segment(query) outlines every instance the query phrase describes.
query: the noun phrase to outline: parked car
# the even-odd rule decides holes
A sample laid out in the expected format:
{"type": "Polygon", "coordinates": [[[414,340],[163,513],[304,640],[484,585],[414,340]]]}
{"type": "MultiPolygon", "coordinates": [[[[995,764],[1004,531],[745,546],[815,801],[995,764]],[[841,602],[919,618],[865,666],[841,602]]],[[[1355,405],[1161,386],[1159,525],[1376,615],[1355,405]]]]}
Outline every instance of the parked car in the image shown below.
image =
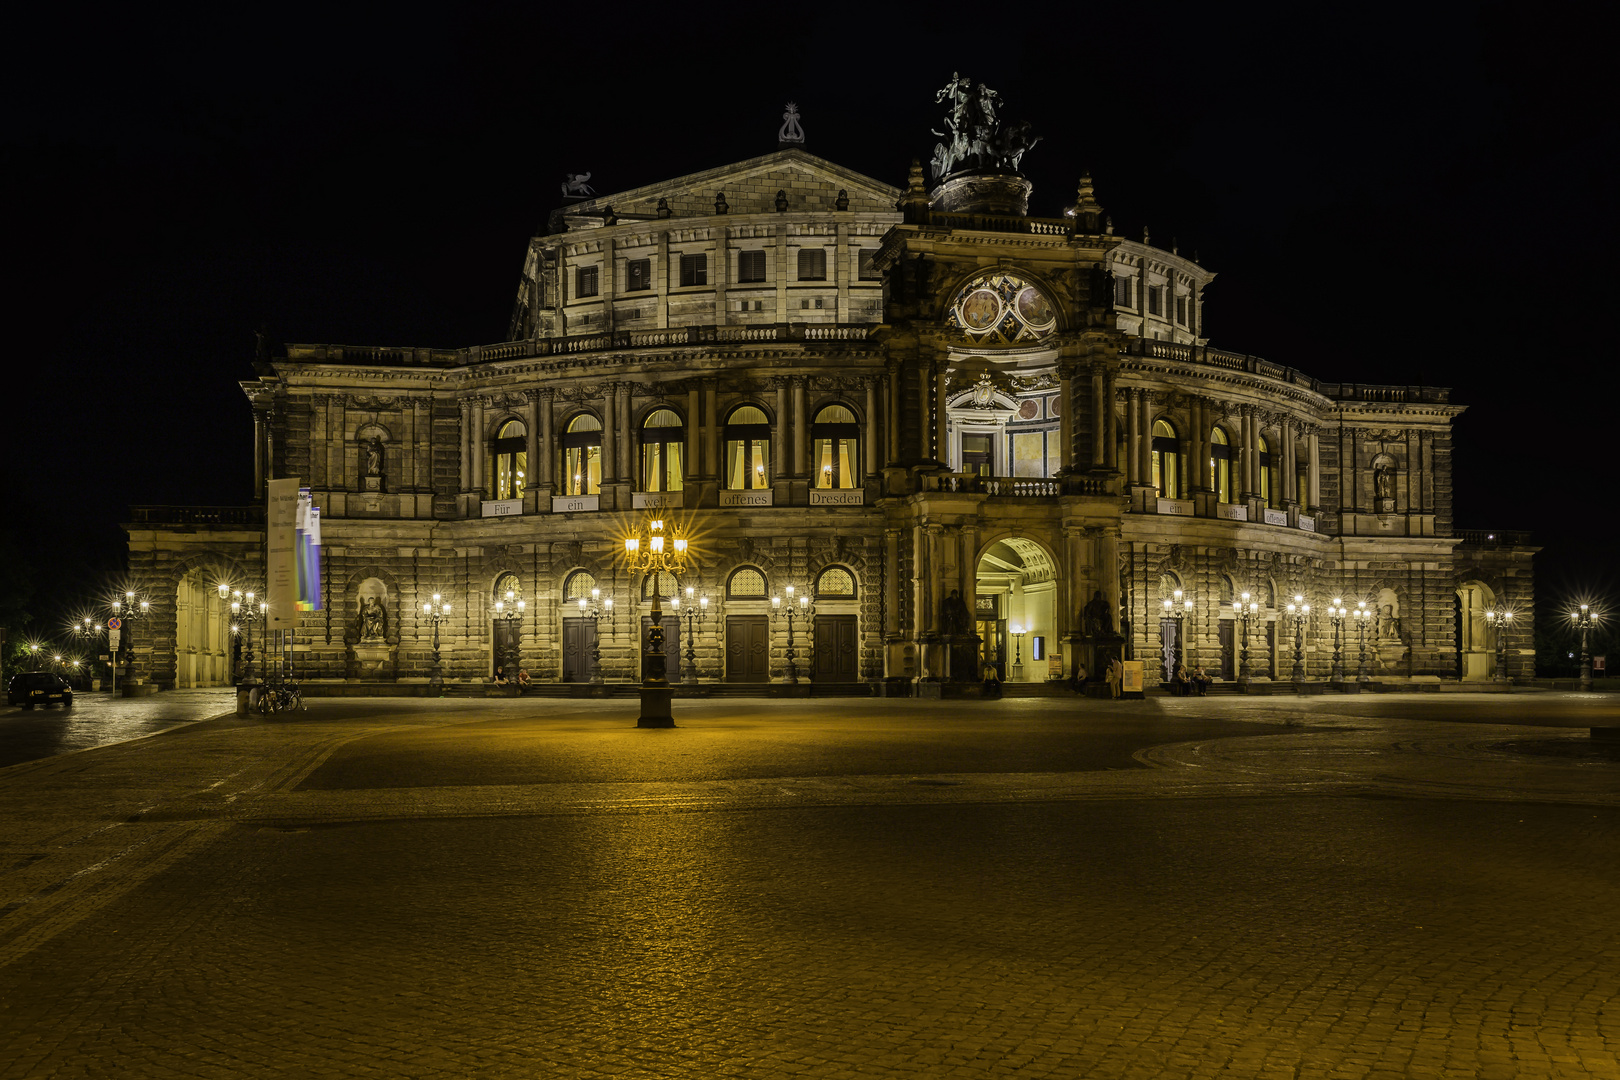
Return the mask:
{"type": "Polygon", "coordinates": [[[15,675],[10,682],[8,690],[8,704],[31,708],[36,704],[45,706],[55,702],[70,708],[74,700],[72,688],[62,676],[48,672],[26,672],[15,675]]]}

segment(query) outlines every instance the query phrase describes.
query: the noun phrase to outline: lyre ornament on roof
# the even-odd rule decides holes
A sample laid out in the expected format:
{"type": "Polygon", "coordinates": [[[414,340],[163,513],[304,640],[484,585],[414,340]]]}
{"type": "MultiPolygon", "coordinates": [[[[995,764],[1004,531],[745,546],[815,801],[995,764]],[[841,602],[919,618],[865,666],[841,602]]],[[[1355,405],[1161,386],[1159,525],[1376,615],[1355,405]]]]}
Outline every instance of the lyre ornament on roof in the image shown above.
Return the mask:
{"type": "Polygon", "coordinates": [[[788,102],[783,117],[784,122],[779,130],[778,137],[779,144],[803,144],[806,139],[800,123],[800,115],[794,102],[788,102]]]}
{"type": "Polygon", "coordinates": [[[1023,155],[1042,138],[1034,134],[1028,120],[1013,124],[1006,123],[997,115],[1003,101],[997,91],[954,72],[952,80],[936,94],[936,102],[949,101],[949,112],[945,119],[946,131],[932,131],[948,141],[937,144],[931,164],[934,178],[938,179],[965,168],[1017,171],[1023,155]]]}
{"type": "Polygon", "coordinates": [[[589,171],[582,173],[576,173],[565,174],[566,178],[562,186],[562,192],[565,197],[575,197],[582,198],[594,195],[594,189],[587,183],[593,174],[589,171]]]}

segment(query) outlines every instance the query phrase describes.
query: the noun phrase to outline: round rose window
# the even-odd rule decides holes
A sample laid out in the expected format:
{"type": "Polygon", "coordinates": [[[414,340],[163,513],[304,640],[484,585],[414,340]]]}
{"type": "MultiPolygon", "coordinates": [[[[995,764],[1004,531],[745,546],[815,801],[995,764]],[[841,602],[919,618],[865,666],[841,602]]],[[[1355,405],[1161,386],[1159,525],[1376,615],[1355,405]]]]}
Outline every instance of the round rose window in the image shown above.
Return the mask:
{"type": "Polygon", "coordinates": [[[1017,344],[1038,341],[1056,330],[1056,310],[1050,299],[1037,287],[1015,274],[999,270],[979,275],[961,289],[947,316],[947,324],[957,329],[974,345],[1017,344]]]}

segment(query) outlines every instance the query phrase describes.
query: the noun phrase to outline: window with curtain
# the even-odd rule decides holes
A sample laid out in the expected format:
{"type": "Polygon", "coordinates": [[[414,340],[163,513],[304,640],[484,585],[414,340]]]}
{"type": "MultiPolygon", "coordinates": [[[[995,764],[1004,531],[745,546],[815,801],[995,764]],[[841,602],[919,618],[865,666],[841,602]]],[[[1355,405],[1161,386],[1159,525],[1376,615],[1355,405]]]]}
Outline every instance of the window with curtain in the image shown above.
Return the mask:
{"type": "Polygon", "coordinates": [[[488,473],[488,497],[494,500],[522,499],[526,478],[527,465],[526,442],[526,427],[522,422],[514,419],[501,424],[491,444],[488,473]]]}
{"type": "Polygon", "coordinates": [[[817,412],[811,428],[816,472],[816,488],[854,488],[859,484],[858,451],[860,432],[859,425],[852,410],[842,405],[828,405],[817,412]]]}
{"type": "Polygon", "coordinates": [[[702,286],[707,285],[707,254],[684,254],[679,256],[679,278],[681,287],[702,286]]]}
{"type": "Polygon", "coordinates": [[[817,248],[801,248],[798,252],[798,270],[797,279],[802,281],[809,280],[826,280],[826,254],[825,249],[817,248]]]}
{"type": "Polygon", "coordinates": [[[641,478],[644,492],[670,492],[682,490],[684,473],[683,468],[685,429],[680,417],[670,409],[656,409],[643,422],[641,432],[641,478]]]}
{"type": "Polygon", "coordinates": [[[601,475],[602,430],[600,420],[589,414],[579,414],[570,421],[560,439],[562,467],[561,487],[565,495],[575,496],[600,493],[601,475]]]}
{"type": "Polygon", "coordinates": [[[769,487],[771,478],[770,453],[770,423],[765,413],[756,406],[744,405],[731,410],[724,427],[727,490],[761,489],[769,487]]]}
{"type": "Polygon", "coordinates": [[[1209,473],[1209,486],[1215,492],[1219,502],[1232,503],[1232,457],[1230,443],[1227,435],[1221,427],[1216,426],[1211,429],[1209,473]]]}
{"type": "Polygon", "coordinates": [[[1276,508],[1278,495],[1277,472],[1273,464],[1273,458],[1268,440],[1261,434],[1257,439],[1260,481],[1260,499],[1267,507],[1276,508]]]}
{"type": "Polygon", "coordinates": [[[1171,424],[1165,420],[1158,420],[1153,424],[1151,453],[1152,481],[1160,497],[1171,499],[1181,499],[1179,468],[1180,448],[1179,436],[1171,424]]]}
{"type": "Polygon", "coordinates": [[[599,289],[599,266],[578,266],[576,270],[576,298],[586,298],[598,295],[599,289]]]}

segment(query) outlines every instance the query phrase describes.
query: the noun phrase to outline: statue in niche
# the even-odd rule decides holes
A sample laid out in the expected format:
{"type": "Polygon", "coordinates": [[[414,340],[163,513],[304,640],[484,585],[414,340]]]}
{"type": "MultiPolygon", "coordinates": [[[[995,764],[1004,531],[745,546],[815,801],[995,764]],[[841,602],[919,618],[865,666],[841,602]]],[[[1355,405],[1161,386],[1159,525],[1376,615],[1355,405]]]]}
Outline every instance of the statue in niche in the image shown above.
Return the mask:
{"type": "Polygon", "coordinates": [[[1082,613],[1082,621],[1083,633],[1087,638],[1096,639],[1112,634],[1113,622],[1110,616],[1109,605],[1100,590],[1095,590],[1092,600],[1087,603],[1082,613]]]}
{"type": "Polygon", "coordinates": [[[1393,642],[1402,640],[1400,626],[1400,618],[1395,613],[1394,604],[1384,604],[1378,609],[1376,619],[1376,628],[1377,640],[1381,642],[1393,642]]]}
{"type": "Polygon", "coordinates": [[[971,616],[959,589],[953,589],[942,604],[941,615],[941,623],[942,633],[949,636],[959,636],[969,634],[971,625],[971,616]]]}
{"type": "Polygon", "coordinates": [[[366,445],[365,452],[365,475],[369,477],[382,477],[383,467],[384,445],[380,437],[373,436],[366,445]]]}
{"type": "Polygon", "coordinates": [[[1380,465],[1375,468],[1373,476],[1374,495],[1377,499],[1393,501],[1394,497],[1394,469],[1388,465],[1380,465]]]}
{"type": "Polygon", "coordinates": [[[366,596],[361,599],[358,619],[360,640],[366,644],[386,641],[387,623],[387,615],[385,606],[381,598],[374,596],[366,596]]]}

